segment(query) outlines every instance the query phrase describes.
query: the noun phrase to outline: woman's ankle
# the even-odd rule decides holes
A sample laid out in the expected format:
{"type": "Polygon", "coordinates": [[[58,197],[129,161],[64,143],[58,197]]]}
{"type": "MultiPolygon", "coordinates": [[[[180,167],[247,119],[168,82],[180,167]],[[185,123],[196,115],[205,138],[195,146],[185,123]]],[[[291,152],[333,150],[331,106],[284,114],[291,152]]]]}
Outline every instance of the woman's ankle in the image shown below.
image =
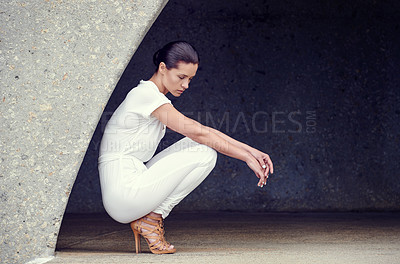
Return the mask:
{"type": "Polygon", "coordinates": [[[162,214],[157,213],[153,212],[150,212],[149,215],[157,218],[162,218],[162,214]]]}

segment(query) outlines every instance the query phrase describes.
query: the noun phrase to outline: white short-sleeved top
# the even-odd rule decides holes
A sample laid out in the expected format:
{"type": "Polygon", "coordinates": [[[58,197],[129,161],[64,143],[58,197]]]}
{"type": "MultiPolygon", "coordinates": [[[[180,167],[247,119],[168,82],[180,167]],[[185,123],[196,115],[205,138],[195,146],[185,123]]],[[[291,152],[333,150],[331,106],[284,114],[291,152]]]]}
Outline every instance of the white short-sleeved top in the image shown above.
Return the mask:
{"type": "Polygon", "coordinates": [[[167,103],[171,104],[171,102],[164,94],[160,92],[157,86],[151,81],[143,81],[142,79],[137,87],[133,88],[127,95],[123,102],[119,106],[113,114],[106,126],[101,143],[100,152],[100,157],[104,154],[121,154],[135,157],[143,162],[147,162],[154,154],[159,143],[165,134],[166,128],[158,119],[150,114],[160,106],[167,103]]]}

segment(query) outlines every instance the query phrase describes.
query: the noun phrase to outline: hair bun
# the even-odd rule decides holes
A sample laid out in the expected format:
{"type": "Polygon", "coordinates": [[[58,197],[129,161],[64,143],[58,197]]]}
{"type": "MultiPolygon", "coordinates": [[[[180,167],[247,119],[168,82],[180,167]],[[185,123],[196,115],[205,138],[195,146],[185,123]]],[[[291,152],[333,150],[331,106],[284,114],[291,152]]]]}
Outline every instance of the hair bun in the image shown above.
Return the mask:
{"type": "Polygon", "coordinates": [[[157,50],[153,56],[153,62],[157,68],[159,64],[158,59],[160,51],[159,49],[158,52],[157,50]]]}

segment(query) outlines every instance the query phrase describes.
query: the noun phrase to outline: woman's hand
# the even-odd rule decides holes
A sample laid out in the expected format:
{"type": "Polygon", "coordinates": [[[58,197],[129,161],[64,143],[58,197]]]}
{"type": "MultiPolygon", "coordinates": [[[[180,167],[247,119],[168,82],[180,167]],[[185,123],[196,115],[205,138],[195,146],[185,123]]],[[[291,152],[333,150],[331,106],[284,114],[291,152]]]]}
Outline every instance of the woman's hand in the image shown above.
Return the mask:
{"type": "Polygon", "coordinates": [[[259,179],[258,186],[262,187],[266,185],[266,181],[268,177],[268,175],[273,173],[273,164],[268,154],[262,152],[254,148],[250,147],[246,150],[251,154],[252,158],[251,160],[251,158],[246,162],[247,164],[254,172],[259,179]]]}

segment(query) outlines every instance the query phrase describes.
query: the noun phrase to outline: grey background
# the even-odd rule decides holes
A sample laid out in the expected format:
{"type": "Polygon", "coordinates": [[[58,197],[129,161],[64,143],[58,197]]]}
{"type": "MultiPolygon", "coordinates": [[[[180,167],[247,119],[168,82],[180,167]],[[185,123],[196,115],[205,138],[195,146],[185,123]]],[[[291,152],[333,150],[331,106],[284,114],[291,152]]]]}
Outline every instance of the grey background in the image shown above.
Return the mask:
{"type": "MultiPolygon", "coordinates": [[[[167,42],[179,39],[187,40],[198,49],[201,59],[200,68],[188,91],[179,98],[171,98],[175,108],[206,125],[215,127],[235,138],[270,154],[275,164],[275,174],[271,176],[266,187],[262,189],[256,187],[257,179],[245,163],[219,154],[216,167],[203,184],[177,206],[177,210],[299,211],[400,210],[400,179],[399,175],[400,139],[399,121],[400,113],[399,65],[400,60],[399,3],[395,1],[210,1],[203,0],[177,1],[171,0],[167,5],[146,36],[122,76],[107,106],[90,144],[73,188],[66,213],[82,213],[103,212],[97,168],[98,147],[106,121],[131,88],[141,80],[150,78],[153,71],[152,54],[167,42]]],[[[164,148],[182,137],[169,130],[159,148],[164,148]]]]}

